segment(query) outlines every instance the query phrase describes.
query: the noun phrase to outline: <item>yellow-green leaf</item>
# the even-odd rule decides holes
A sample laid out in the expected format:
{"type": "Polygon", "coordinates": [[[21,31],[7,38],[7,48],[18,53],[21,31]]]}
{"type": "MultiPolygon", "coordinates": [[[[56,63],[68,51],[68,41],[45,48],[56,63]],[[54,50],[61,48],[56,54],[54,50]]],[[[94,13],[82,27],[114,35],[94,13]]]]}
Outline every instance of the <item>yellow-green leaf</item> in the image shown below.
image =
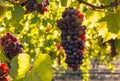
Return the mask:
{"type": "Polygon", "coordinates": [[[10,63],[11,67],[10,71],[10,75],[14,78],[18,77],[19,76],[20,77],[25,75],[28,71],[30,67],[30,56],[27,54],[19,54],[19,55],[13,58],[10,63]]]}
{"type": "Polygon", "coordinates": [[[39,55],[38,55],[36,59],[33,67],[30,73],[28,73],[28,74],[24,79],[23,81],[51,81],[52,79],[53,74],[52,67],[51,63],[52,64],[50,57],[48,56],[50,55],[45,54],[41,54],[39,55]]]}

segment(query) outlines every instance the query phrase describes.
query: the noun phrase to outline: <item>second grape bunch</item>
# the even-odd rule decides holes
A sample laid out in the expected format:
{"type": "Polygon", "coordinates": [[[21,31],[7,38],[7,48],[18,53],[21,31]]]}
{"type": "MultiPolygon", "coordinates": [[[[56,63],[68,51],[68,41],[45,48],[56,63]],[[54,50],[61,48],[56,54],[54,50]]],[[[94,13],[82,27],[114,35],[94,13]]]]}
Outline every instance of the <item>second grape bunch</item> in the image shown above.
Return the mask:
{"type": "Polygon", "coordinates": [[[48,11],[46,7],[48,4],[49,6],[49,0],[42,0],[44,1],[40,4],[38,4],[37,0],[26,0],[25,2],[21,3],[21,6],[25,6],[25,7],[29,13],[30,12],[35,11],[35,10],[41,14],[44,14],[44,12],[48,11]]]}

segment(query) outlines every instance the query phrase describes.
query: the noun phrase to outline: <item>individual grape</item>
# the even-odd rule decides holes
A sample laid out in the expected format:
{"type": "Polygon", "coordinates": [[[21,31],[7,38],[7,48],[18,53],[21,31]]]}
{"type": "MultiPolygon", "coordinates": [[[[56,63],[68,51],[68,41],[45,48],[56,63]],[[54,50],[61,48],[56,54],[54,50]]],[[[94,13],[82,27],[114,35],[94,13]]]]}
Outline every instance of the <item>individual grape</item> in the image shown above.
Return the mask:
{"type": "MultiPolygon", "coordinates": [[[[8,66],[4,63],[0,63],[0,77],[2,77],[2,78],[8,75],[8,66]]],[[[1,81],[1,80],[0,79],[0,81],[1,81]]]]}
{"type": "Polygon", "coordinates": [[[57,26],[60,28],[58,29],[65,30],[64,26],[62,25],[57,26]]]}
{"type": "Polygon", "coordinates": [[[83,30],[79,30],[78,33],[79,37],[80,36],[84,34],[84,31],[83,30]]]}
{"type": "Polygon", "coordinates": [[[82,45],[81,44],[79,48],[80,50],[84,49],[84,46],[82,45]]]}
{"type": "Polygon", "coordinates": [[[82,61],[84,57],[83,54],[84,50],[85,46],[84,48],[85,44],[84,46],[85,41],[86,37],[85,39],[85,34],[86,26],[82,25],[83,17],[84,17],[79,10],[72,8],[66,8],[64,12],[62,12],[62,18],[57,20],[57,24],[58,28],[62,31],[61,36],[61,47],[62,45],[65,51],[66,55],[65,63],[66,62],[68,66],[68,67],[72,68],[73,71],[77,71],[77,70],[83,62],[84,61],[82,61]]]}
{"type": "Polygon", "coordinates": [[[69,50],[64,51],[69,55],[73,53],[71,52],[73,51],[69,50]]]}
{"type": "Polygon", "coordinates": [[[84,31],[86,28],[86,26],[80,26],[80,29],[84,31]]]}
{"type": "Polygon", "coordinates": [[[72,51],[75,52],[77,51],[77,48],[73,48],[72,51]]]}
{"type": "Polygon", "coordinates": [[[75,33],[71,31],[73,30],[68,30],[68,35],[72,35],[71,36],[75,33]]]}
{"type": "Polygon", "coordinates": [[[74,40],[71,40],[69,43],[72,45],[75,43],[74,40]]]}
{"type": "Polygon", "coordinates": [[[33,6],[36,11],[38,8],[38,4],[36,2],[33,6]]]}
{"type": "Polygon", "coordinates": [[[71,36],[68,35],[67,37],[67,41],[70,41],[71,40],[71,36]]]}
{"type": "Polygon", "coordinates": [[[79,18],[77,18],[76,21],[76,23],[81,25],[82,24],[82,20],[79,18]]]}
{"type": "Polygon", "coordinates": [[[77,24],[74,20],[71,24],[72,27],[77,27],[77,24]]]}
{"type": "Polygon", "coordinates": [[[22,53],[23,45],[18,42],[16,37],[15,37],[9,32],[5,35],[7,36],[4,36],[0,39],[1,43],[0,41],[3,51],[4,49],[4,53],[11,61],[12,58],[20,53],[22,53]]]}
{"type": "Polygon", "coordinates": [[[73,45],[69,45],[68,48],[70,50],[74,48],[73,45]]]}

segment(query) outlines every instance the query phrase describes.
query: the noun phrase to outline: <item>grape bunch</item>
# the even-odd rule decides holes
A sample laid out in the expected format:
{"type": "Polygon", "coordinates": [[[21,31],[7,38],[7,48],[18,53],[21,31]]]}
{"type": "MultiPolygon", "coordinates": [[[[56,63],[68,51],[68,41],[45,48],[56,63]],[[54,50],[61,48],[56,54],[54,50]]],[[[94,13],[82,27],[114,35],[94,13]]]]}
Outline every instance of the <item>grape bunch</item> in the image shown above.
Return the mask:
{"type": "Polygon", "coordinates": [[[0,40],[0,44],[2,48],[4,53],[10,60],[15,56],[20,53],[22,53],[23,47],[23,45],[18,42],[16,38],[17,37],[15,37],[9,32],[5,35],[7,36],[3,36],[0,40]]]}
{"type": "Polygon", "coordinates": [[[85,34],[86,26],[82,25],[82,22],[84,15],[80,13],[80,11],[76,9],[72,8],[66,8],[64,12],[62,14],[62,18],[57,20],[57,27],[62,31],[61,36],[61,44],[64,50],[65,50],[66,56],[65,62],[67,63],[68,67],[70,67],[73,71],[77,71],[77,70],[83,62],[84,55],[83,55],[85,44],[85,34]]]}
{"type": "Polygon", "coordinates": [[[9,72],[8,66],[4,63],[0,63],[0,81],[8,81],[6,78],[7,74],[8,76],[8,70],[9,72]]]}
{"type": "Polygon", "coordinates": [[[38,4],[36,0],[28,0],[24,2],[20,5],[22,6],[26,6],[25,7],[29,13],[30,12],[35,11],[35,10],[41,14],[44,14],[44,12],[48,11],[46,7],[48,4],[49,6],[49,0],[42,0],[44,1],[40,4],[38,4]]]}

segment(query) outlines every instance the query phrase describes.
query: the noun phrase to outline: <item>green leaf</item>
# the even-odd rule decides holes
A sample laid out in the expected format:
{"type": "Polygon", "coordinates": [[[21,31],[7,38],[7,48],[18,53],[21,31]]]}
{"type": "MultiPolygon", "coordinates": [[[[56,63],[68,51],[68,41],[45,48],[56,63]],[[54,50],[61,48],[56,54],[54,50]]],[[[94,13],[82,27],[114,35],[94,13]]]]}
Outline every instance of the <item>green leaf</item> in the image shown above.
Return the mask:
{"type": "Polygon", "coordinates": [[[19,67],[18,62],[17,56],[13,58],[10,62],[11,69],[10,70],[10,76],[12,77],[16,77],[18,75],[18,71],[17,71],[19,67]]]}
{"type": "Polygon", "coordinates": [[[93,28],[94,27],[96,23],[100,18],[101,20],[101,18],[103,15],[103,13],[91,11],[92,10],[87,10],[85,13],[85,19],[87,20],[83,21],[84,24],[90,26],[90,24],[93,28]]]}
{"type": "Polygon", "coordinates": [[[40,4],[44,1],[42,0],[37,0],[37,3],[40,4]]]}
{"type": "Polygon", "coordinates": [[[118,38],[118,35],[120,27],[119,21],[120,15],[120,11],[116,12],[118,13],[112,13],[106,14],[106,16],[99,20],[98,25],[99,26],[98,29],[99,35],[100,35],[104,38],[104,42],[109,40],[112,39],[118,38]]]}
{"type": "Polygon", "coordinates": [[[115,39],[117,36],[118,35],[108,32],[106,32],[103,36],[104,40],[103,38],[103,42],[105,42],[111,39],[115,39]]]}
{"type": "Polygon", "coordinates": [[[105,4],[109,4],[115,0],[99,0],[100,3],[105,4]]]}
{"type": "Polygon", "coordinates": [[[120,50],[120,39],[116,39],[115,41],[115,45],[118,50],[120,50]]]}
{"type": "Polygon", "coordinates": [[[8,61],[6,62],[9,62],[9,60],[4,54],[0,52],[0,61],[4,62],[8,61]]]}
{"type": "Polygon", "coordinates": [[[29,70],[30,66],[30,56],[27,54],[19,54],[18,59],[19,68],[18,71],[18,76],[26,75],[24,74],[29,70]]]}
{"type": "Polygon", "coordinates": [[[67,4],[68,0],[61,0],[61,5],[65,7],[67,6],[67,4]]]}
{"type": "Polygon", "coordinates": [[[0,4],[4,3],[3,2],[3,0],[0,0],[0,4]]]}
{"type": "Polygon", "coordinates": [[[120,28],[119,21],[120,16],[120,12],[118,13],[114,14],[116,13],[112,14],[107,14],[106,16],[99,20],[99,22],[106,22],[108,30],[108,32],[114,33],[118,33],[120,31],[118,29],[120,28]]]}
{"type": "Polygon", "coordinates": [[[11,67],[10,72],[11,77],[15,78],[19,76],[20,77],[25,75],[26,73],[26,71],[27,73],[30,67],[30,56],[27,54],[19,54],[19,55],[13,58],[10,63],[11,67]]]}
{"type": "Polygon", "coordinates": [[[100,37],[101,35],[103,39],[104,37],[103,42],[107,41],[111,39],[115,39],[117,36],[118,35],[110,32],[109,33],[107,27],[105,26],[107,26],[106,22],[103,22],[98,24],[100,26],[96,29],[98,30],[98,34],[100,37]]]}
{"type": "Polygon", "coordinates": [[[38,14],[35,14],[33,18],[31,20],[31,24],[35,24],[40,21],[40,17],[39,19],[38,14]]]}
{"type": "Polygon", "coordinates": [[[108,32],[108,30],[106,26],[106,22],[101,22],[103,23],[99,23],[99,27],[97,28],[98,32],[99,35],[102,36],[106,33],[108,32]]]}
{"type": "Polygon", "coordinates": [[[23,18],[24,13],[24,9],[20,6],[19,5],[15,5],[14,8],[15,9],[11,12],[12,14],[12,20],[18,21],[23,18]]]}
{"type": "Polygon", "coordinates": [[[50,55],[45,54],[42,54],[38,55],[35,61],[34,65],[32,69],[24,79],[23,81],[51,81],[52,79],[52,75],[53,77],[52,72],[53,74],[52,69],[51,63],[52,64],[50,57],[48,56],[50,55]]]}
{"type": "Polygon", "coordinates": [[[15,26],[14,33],[22,32],[21,31],[23,30],[23,26],[20,22],[16,21],[13,22],[13,20],[11,24],[14,28],[15,26]]]}
{"type": "Polygon", "coordinates": [[[117,7],[117,11],[120,11],[120,3],[117,7]]]}

